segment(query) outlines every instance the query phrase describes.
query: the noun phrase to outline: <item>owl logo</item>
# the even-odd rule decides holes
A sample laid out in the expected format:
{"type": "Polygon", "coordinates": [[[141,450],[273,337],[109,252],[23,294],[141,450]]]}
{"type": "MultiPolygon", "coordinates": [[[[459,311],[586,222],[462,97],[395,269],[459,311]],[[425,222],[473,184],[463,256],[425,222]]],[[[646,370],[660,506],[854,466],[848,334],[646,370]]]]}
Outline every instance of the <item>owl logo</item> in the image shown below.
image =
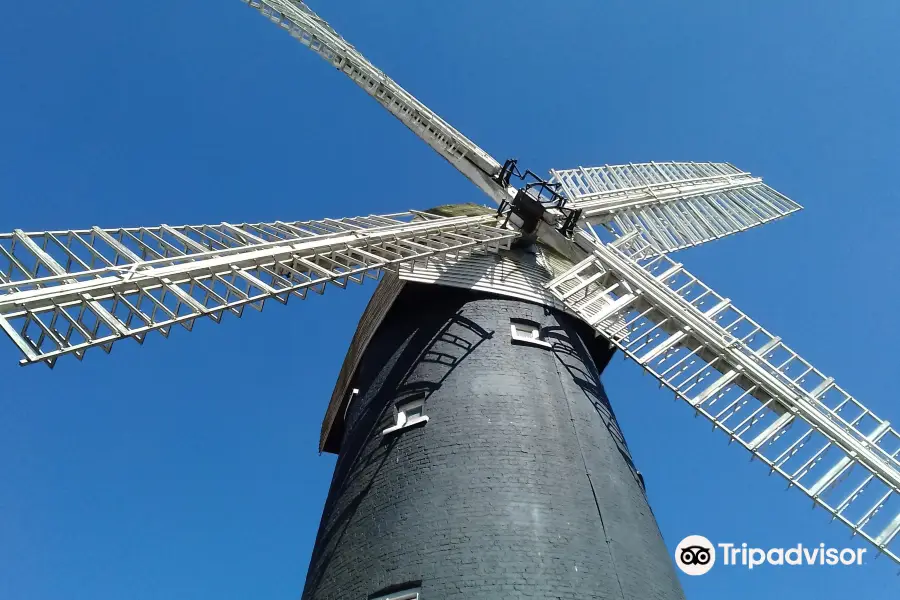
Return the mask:
{"type": "Polygon", "coordinates": [[[702,575],[708,572],[715,564],[715,547],[708,539],[702,536],[692,535],[687,537],[678,544],[675,551],[675,561],[678,567],[685,573],[692,576],[702,575]]]}
{"type": "Polygon", "coordinates": [[[711,548],[701,546],[691,546],[681,549],[680,560],[684,565],[704,565],[708,564],[711,558],[711,548]]]}

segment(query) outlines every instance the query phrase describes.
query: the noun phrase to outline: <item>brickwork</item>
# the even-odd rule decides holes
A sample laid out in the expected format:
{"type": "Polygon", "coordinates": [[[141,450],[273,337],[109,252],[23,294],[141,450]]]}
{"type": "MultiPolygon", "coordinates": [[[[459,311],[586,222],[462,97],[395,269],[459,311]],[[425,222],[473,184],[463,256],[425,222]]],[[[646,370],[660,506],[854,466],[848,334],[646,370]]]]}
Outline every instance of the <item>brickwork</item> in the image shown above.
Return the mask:
{"type": "Polygon", "coordinates": [[[661,600],[684,599],[674,570],[586,345],[596,343],[584,324],[541,306],[454,289],[411,284],[402,292],[361,360],[353,385],[361,391],[347,410],[341,449],[304,590],[303,600],[365,599],[405,585],[421,587],[421,600],[535,598],[661,600]],[[396,402],[424,397],[428,423],[383,436],[381,431],[394,423],[396,402]],[[510,318],[526,318],[540,323],[551,349],[511,343],[510,318]]]}

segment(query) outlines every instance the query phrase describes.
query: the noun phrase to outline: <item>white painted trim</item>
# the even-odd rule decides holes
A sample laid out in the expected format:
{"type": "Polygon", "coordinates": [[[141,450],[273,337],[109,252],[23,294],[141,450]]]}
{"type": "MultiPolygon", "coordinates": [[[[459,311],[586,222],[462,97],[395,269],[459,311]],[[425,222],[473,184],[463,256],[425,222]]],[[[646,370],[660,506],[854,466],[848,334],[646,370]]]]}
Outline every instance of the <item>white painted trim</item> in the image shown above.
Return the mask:
{"type": "Polygon", "coordinates": [[[526,323],[524,319],[517,322],[513,320],[510,325],[511,331],[511,338],[514,342],[546,348],[552,348],[551,344],[541,338],[541,329],[540,324],[530,322],[526,323]],[[522,328],[531,328],[530,335],[527,332],[522,330],[522,328]]]}
{"type": "Polygon", "coordinates": [[[414,588],[390,593],[376,598],[370,600],[419,600],[419,594],[420,588],[414,588]]]}
{"type": "Polygon", "coordinates": [[[385,435],[420,424],[428,423],[429,418],[424,412],[424,399],[416,399],[404,403],[398,404],[397,409],[396,424],[381,431],[385,435]],[[422,408],[423,414],[407,419],[406,413],[417,408],[422,408]]]}
{"type": "Polygon", "coordinates": [[[404,429],[412,427],[421,423],[426,423],[429,421],[429,417],[426,415],[422,415],[408,420],[403,424],[398,424],[387,428],[383,430],[382,434],[385,435],[404,429]]]}

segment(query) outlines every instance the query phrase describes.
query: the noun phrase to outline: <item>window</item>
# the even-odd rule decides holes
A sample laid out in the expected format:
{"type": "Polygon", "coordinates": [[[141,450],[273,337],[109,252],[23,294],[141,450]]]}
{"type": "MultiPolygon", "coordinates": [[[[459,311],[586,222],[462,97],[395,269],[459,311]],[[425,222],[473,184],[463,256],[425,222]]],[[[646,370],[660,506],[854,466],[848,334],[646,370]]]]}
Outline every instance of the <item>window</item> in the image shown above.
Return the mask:
{"type": "Polygon", "coordinates": [[[551,344],[543,339],[540,324],[533,321],[522,319],[511,319],[511,335],[513,343],[532,345],[546,348],[550,348],[551,344]]]}
{"type": "Polygon", "coordinates": [[[397,404],[397,410],[395,424],[383,430],[383,434],[388,434],[406,428],[425,423],[429,420],[428,416],[424,414],[424,399],[416,399],[418,400],[406,401],[397,404]]]}
{"type": "Polygon", "coordinates": [[[369,600],[419,600],[420,596],[419,594],[420,588],[408,588],[372,598],[369,600]]]}

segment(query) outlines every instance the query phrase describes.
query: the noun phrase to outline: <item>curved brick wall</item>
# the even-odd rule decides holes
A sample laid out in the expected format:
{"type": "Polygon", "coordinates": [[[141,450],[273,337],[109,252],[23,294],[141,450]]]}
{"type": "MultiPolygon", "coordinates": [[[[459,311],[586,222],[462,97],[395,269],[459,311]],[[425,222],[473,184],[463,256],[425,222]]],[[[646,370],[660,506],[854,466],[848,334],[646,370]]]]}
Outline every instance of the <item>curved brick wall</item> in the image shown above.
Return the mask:
{"type": "Polygon", "coordinates": [[[352,384],[361,391],[348,407],[341,449],[303,593],[304,600],[363,599],[405,586],[420,586],[422,600],[533,597],[541,598],[667,600],[684,598],[626,446],[599,381],[599,374],[585,344],[594,344],[592,333],[582,323],[542,306],[437,286],[410,284],[402,292],[368,348],[352,384]],[[397,398],[424,397],[429,423],[385,436],[381,430],[393,424],[397,398]],[[511,343],[510,317],[539,321],[553,349],[511,343]]]}

